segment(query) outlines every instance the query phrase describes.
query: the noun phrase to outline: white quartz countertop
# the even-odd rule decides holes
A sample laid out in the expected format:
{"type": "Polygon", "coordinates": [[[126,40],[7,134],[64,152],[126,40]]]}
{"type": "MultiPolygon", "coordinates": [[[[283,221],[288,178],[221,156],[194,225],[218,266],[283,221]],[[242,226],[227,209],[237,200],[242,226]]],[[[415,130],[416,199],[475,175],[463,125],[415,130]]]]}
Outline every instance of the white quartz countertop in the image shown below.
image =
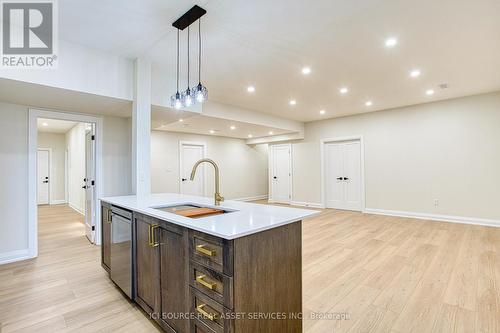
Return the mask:
{"type": "Polygon", "coordinates": [[[319,214],[319,211],[259,204],[228,200],[223,202],[217,208],[233,211],[228,213],[194,219],[159,210],[153,207],[161,207],[183,205],[200,205],[206,207],[215,207],[212,198],[185,195],[170,193],[152,194],[147,198],[139,199],[134,195],[101,198],[101,201],[147,215],[185,227],[230,240],[288,224],[319,214]]]}

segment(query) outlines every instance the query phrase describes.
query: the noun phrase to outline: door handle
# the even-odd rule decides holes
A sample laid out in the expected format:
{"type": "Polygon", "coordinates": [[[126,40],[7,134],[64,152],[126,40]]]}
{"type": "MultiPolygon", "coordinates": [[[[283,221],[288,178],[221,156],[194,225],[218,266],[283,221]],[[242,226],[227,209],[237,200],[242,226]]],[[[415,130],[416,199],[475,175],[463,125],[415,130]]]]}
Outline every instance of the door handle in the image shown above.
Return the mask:
{"type": "Polygon", "coordinates": [[[343,180],[343,177],[338,177],[335,179],[339,180],[343,180]]]}
{"type": "Polygon", "coordinates": [[[347,177],[343,177],[344,182],[345,180],[349,180],[349,178],[347,177]]]}
{"type": "Polygon", "coordinates": [[[87,186],[82,186],[82,189],[87,189],[87,186]]]}
{"type": "Polygon", "coordinates": [[[157,243],[155,230],[160,226],[158,225],[148,225],[148,234],[149,232],[148,238],[148,242],[150,247],[156,247],[160,245],[158,241],[157,243]]]}
{"type": "Polygon", "coordinates": [[[185,178],[180,179],[184,182],[185,181],[187,181],[187,179],[185,178]]]}
{"type": "Polygon", "coordinates": [[[44,183],[48,183],[50,181],[46,180],[44,181],[42,182],[44,183]]]}
{"type": "Polygon", "coordinates": [[[277,176],[274,176],[273,179],[277,180],[277,176]]]}

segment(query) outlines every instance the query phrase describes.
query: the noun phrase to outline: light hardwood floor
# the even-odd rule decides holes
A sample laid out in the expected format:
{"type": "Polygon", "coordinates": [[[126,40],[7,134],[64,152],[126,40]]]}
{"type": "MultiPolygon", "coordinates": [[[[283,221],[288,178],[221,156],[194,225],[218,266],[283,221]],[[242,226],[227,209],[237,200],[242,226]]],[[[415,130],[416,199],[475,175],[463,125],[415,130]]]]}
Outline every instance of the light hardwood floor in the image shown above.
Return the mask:
{"type": "MultiPolygon", "coordinates": [[[[500,332],[500,228],[494,228],[364,214],[324,209],[320,215],[303,223],[303,253],[304,332],[500,332]],[[317,319],[324,314],[329,319],[317,319]]],[[[65,205],[40,208],[39,227],[40,255],[37,259],[0,266],[0,323],[3,332],[155,332],[159,329],[134,305],[125,300],[100,267],[100,250],[86,241],[81,216],[65,205]]]]}

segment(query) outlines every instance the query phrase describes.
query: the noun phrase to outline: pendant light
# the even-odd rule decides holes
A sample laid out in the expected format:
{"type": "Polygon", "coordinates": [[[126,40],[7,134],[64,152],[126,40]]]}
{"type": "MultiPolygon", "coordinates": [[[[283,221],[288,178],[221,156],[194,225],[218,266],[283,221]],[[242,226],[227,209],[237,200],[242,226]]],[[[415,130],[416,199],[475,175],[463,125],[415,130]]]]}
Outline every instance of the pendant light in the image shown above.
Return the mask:
{"type": "Polygon", "coordinates": [[[201,27],[200,18],[206,14],[206,10],[196,5],[195,5],[174,22],[171,25],[177,29],[177,90],[175,94],[171,96],[171,106],[177,110],[184,107],[188,107],[196,103],[203,103],[208,97],[208,92],[206,87],[201,82],[201,27]],[[198,66],[199,82],[197,86],[190,88],[190,31],[189,26],[198,21],[198,41],[199,47],[198,51],[199,53],[198,66]],[[188,65],[187,72],[187,89],[181,93],[179,93],[179,78],[180,74],[179,59],[179,47],[180,49],[179,39],[180,31],[186,28],[188,28],[188,33],[187,42],[188,46],[187,51],[187,61],[188,65]]]}
{"type": "Polygon", "coordinates": [[[189,107],[194,104],[195,100],[194,101],[193,95],[194,95],[190,88],[189,83],[190,85],[190,29],[188,25],[187,40],[187,88],[182,94],[182,104],[187,107],[189,107]]]}
{"type": "Polygon", "coordinates": [[[183,106],[181,95],[179,92],[179,33],[179,29],[177,29],[177,69],[176,84],[177,90],[175,94],[171,96],[171,106],[178,110],[183,106]]]}
{"type": "Polygon", "coordinates": [[[198,31],[198,43],[199,41],[198,48],[199,53],[198,62],[198,66],[199,82],[197,86],[193,87],[194,95],[195,93],[195,98],[198,103],[202,103],[207,100],[208,96],[208,91],[206,87],[202,85],[201,80],[201,49],[202,45],[201,38],[201,19],[198,19],[198,31]]]}

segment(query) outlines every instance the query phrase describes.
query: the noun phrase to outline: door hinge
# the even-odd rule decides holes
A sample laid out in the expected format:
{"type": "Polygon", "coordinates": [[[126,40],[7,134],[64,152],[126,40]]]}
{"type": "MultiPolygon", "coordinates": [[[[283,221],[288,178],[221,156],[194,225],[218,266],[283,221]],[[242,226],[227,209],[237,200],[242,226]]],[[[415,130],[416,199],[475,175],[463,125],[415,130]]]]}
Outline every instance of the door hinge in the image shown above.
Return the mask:
{"type": "Polygon", "coordinates": [[[92,135],[91,138],[92,141],[96,140],[95,139],[95,135],[92,135]]]}
{"type": "Polygon", "coordinates": [[[95,231],[95,226],[92,226],[92,231],[95,231]]]}

